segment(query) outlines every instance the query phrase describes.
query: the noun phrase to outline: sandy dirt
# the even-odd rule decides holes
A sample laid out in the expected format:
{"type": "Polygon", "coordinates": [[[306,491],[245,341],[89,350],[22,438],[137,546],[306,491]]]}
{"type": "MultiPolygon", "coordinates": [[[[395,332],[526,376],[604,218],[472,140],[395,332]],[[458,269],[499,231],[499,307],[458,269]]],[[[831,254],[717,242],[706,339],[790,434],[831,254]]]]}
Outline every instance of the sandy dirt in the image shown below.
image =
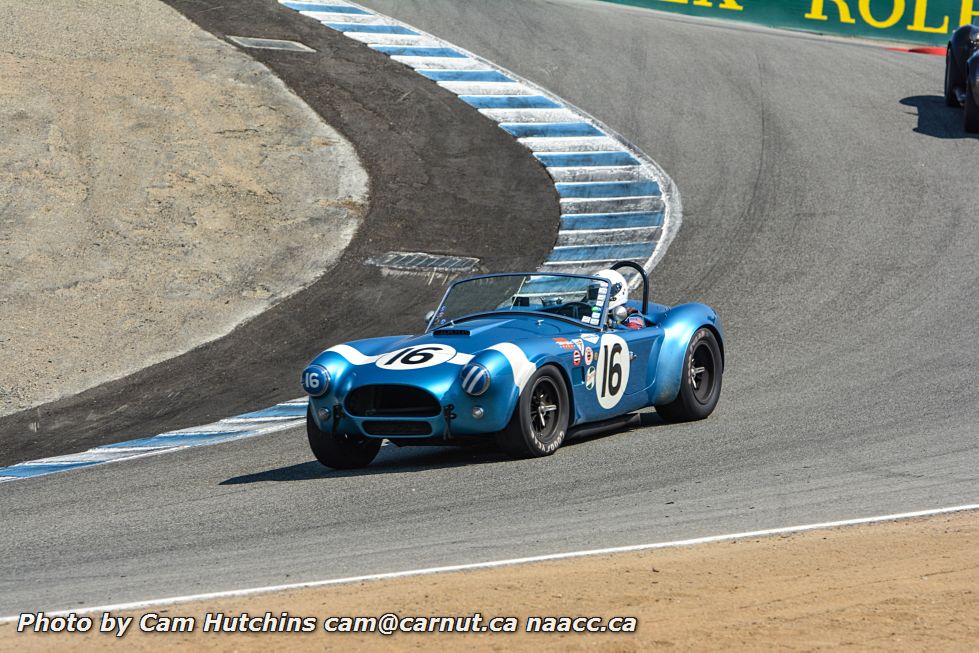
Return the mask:
{"type": "Polygon", "coordinates": [[[58,0],[40,3],[0,0],[0,128],[0,415],[71,394],[173,356],[229,332],[236,325],[315,280],[338,259],[366,209],[368,179],[352,147],[266,69],[244,53],[202,31],[173,10],[153,0],[58,0]]]}
{"type": "Polygon", "coordinates": [[[973,512],[924,519],[618,555],[356,584],[141,610],[131,614],[138,618],[152,612],[164,617],[195,617],[195,633],[141,633],[136,624],[121,640],[104,634],[55,634],[17,633],[11,624],[0,627],[0,649],[25,653],[47,650],[74,651],[121,649],[132,651],[284,651],[300,649],[350,651],[393,650],[458,652],[471,650],[602,651],[610,653],[656,650],[736,650],[975,651],[979,642],[979,513],[973,512]],[[380,616],[389,611],[402,616],[517,616],[521,625],[528,616],[630,616],[639,619],[636,633],[567,634],[547,633],[486,634],[458,633],[332,634],[324,632],[280,634],[200,633],[205,613],[216,611],[232,617],[246,612],[253,617],[271,613],[316,617],[321,626],[326,616],[380,616]]]}

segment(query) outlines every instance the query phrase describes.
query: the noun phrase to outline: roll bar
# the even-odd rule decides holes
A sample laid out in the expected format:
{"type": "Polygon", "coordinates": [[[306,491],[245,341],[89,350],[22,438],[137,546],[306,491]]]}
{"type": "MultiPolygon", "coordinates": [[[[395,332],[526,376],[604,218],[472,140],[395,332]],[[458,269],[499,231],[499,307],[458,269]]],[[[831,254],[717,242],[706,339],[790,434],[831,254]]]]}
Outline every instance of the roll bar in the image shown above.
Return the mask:
{"type": "Polygon", "coordinates": [[[648,314],[648,309],[649,281],[647,272],[642,266],[632,261],[619,261],[612,265],[610,269],[615,270],[628,267],[638,272],[643,282],[643,290],[642,315],[648,314]]]}

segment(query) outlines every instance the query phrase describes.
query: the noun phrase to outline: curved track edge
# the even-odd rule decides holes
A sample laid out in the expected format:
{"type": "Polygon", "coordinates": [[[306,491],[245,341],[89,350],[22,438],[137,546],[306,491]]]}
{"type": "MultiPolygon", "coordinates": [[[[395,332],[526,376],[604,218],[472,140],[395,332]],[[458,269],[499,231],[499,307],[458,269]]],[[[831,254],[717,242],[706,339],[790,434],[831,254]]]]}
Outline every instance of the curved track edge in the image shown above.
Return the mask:
{"type": "Polygon", "coordinates": [[[338,264],[313,284],[226,335],[182,355],[77,395],[0,418],[0,465],[68,453],[207,423],[290,400],[298,394],[295,372],[328,343],[418,329],[426,306],[435,303],[442,289],[429,275],[391,275],[366,261],[389,250],[418,251],[479,258],[484,271],[537,267],[546,257],[556,237],[559,201],[546,171],[525,149],[445,91],[371,49],[356,46],[343,36],[268,0],[242,0],[231,11],[215,0],[170,0],[166,3],[218,38],[237,35],[301,41],[316,51],[312,53],[248,49],[249,56],[264,64],[307,104],[354,145],[369,174],[371,199],[368,214],[338,264]]]}

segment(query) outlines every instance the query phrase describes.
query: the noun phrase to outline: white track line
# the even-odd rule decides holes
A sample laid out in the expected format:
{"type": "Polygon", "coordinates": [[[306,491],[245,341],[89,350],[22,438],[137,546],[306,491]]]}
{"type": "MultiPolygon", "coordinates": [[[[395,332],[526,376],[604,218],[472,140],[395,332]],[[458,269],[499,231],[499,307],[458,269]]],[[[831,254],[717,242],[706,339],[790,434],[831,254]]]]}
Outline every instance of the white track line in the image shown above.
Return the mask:
{"type": "MultiPolygon", "coordinates": [[[[483,562],[444,566],[331,579],[171,597],[142,601],[72,609],[53,612],[44,612],[48,616],[64,616],[71,614],[134,610],[199,601],[241,597],[284,591],[322,587],[444,573],[486,569],[576,558],[688,546],[817,530],[900,520],[960,512],[979,510],[979,503],[958,506],[819,523],[663,542],[594,549],[483,562]]],[[[20,616],[0,616],[0,623],[15,622],[20,616]]]]}

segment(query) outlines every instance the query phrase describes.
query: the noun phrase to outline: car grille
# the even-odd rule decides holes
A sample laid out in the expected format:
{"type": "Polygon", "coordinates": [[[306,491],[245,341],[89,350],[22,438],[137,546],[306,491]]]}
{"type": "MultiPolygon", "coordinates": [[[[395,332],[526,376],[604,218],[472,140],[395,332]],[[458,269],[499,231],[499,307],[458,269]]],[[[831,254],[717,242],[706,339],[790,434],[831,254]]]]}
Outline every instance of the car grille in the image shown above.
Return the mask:
{"type": "Polygon", "coordinates": [[[357,417],[433,417],[441,414],[441,406],[434,396],[426,391],[412,386],[394,385],[368,385],[355,389],[346,396],[345,405],[347,413],[357,417]]]}
{"type": "Polygon", "coordinates": [[[377,436],[425,436],[431,434],[431,427],[429,423],[416,421],[392,421],[368,420],[363,423],[363,428],[367,434],[377,436]]]}

